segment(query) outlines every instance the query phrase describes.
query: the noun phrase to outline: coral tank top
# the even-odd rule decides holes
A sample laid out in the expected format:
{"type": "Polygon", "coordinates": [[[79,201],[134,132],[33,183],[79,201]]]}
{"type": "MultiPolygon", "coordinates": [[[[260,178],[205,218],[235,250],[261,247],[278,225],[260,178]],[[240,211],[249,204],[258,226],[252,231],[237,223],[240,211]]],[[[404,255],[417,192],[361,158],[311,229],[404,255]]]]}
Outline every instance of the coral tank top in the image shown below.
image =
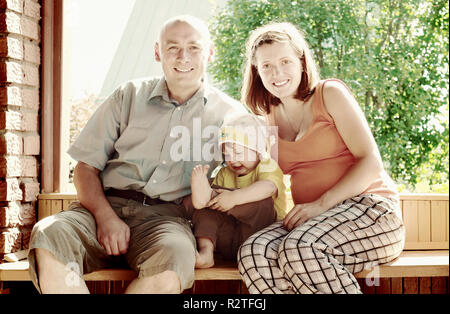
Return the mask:
{"type": "MultiPolygon", "coordinates": [[[[355,159],[338,132],[333,119],[327,111],[323,101],[323,87],[327,79],[317,85],[314,98],[311,105],[313,117],[310,125],[306,132],[301,138],[294,142],[284,140],[278,137],[278,162],[283,173],[291,175],[291,188],[294,204],[300,204],[314,201],[331,188],[345,175],[351,166],[355,163],[355,159]]],[[[361,194],[377,194],[384,197],[398,199],[398,193],[395,184],[385,171],[361,194]]],[[[267,117],[269,125],[276,126],[273,109],[267,117]]]]}

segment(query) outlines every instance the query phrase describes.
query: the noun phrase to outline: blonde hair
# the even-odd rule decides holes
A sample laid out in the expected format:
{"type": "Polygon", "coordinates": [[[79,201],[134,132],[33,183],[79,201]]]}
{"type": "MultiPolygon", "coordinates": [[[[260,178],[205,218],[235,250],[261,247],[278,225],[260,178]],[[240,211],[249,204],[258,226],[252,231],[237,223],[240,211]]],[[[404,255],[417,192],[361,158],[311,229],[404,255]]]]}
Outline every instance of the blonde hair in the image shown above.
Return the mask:
{"type": "Polygon", "coordinates": [[[315,62],[308,44],[305,39],[304,33],[290,23],[285,22],[283,23],[273,23],[262,26],[252,31],[246,45],[246,62],[242,88],[241,93],[241,102],[247,105],[252,112],[259,115],[269,114],[271,105],[278,106],[282,101],[266,90],[258,73],[255,54],[258,48],[265,44],[271,44],[275,42],[282,43],[289,43],[294,50],[298,54],[303,70],[296,98],[303,101],[307,100],[315,93],[315,88],[320,79],[319,71],[315,62]]]}

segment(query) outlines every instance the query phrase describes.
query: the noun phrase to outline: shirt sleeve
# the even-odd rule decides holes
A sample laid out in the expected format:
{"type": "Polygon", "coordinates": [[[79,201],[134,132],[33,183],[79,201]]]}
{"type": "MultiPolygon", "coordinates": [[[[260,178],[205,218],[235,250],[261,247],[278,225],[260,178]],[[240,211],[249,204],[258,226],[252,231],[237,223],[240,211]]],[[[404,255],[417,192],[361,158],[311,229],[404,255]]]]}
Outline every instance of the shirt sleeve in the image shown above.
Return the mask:
{"type": "Polygon", "coordinates": [[[216,185],[219,186],[224,187],[225,181],[225,172],[226,167],[224,167],[220,169],[220,170],[217,174],[213,181],[212,185],[216,185]]]}
{"type": "Polygon", "coordinates": [[[89,120],[74,143],[67,152],[72,158],[78,161],[83,162],[102,171],[105,167],[107,162],[114,153],[114,142],[118,139],[120,131],[120,120],[122,100],[121,94],[121,88],[119,88],[104,101],[89,120]]]}
{"type": "Polygon", "coordinates": [[[269,160],[261,161],[258,166],[257,177],[257,181],[268,180],[274,183],[277,188],[277,194],[272,198],[276,198],[280,193],[285,193],[285,187],[283,179],[283,175],[282,171],[274,160],[270,158],[269,160]]]}

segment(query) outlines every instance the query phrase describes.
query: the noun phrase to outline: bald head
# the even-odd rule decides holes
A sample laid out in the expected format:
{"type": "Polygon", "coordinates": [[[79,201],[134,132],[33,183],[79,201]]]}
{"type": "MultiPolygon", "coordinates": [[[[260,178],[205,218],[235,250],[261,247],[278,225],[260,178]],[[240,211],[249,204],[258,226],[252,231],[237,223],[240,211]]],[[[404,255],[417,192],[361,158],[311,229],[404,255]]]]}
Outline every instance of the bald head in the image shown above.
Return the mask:
{"type": "Polygon", "coordinates": [[[163,40],[166,30],[172,26],[178,23],[184,23],[189,25],[197,31],[199,32],[206,44],[208,47],[211,43],[211,38],[210,33],[208,27],[204,21],[196,17],[189,15],[180,15],[171,18],[165,22],[160,31],[159,36],[159,43],[163,42],[163,40]]]}

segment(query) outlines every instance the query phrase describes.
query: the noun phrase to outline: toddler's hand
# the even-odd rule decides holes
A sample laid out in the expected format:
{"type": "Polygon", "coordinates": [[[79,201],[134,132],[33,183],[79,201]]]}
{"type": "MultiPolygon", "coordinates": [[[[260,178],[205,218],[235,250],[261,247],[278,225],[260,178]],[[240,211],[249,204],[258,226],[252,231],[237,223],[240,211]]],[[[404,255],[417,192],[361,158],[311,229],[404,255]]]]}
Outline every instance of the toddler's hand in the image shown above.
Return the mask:
{"type": "Polygon", "coordinates": [[[225,212],[231,209],[236,206],[236,202],[233,191],[231,191],[223,189],[215,189],[213,190],[219,194],[217,195],[208,202],[206,206],[210,208],[211,209],[218,210],[224,212],[225,212]]]}

